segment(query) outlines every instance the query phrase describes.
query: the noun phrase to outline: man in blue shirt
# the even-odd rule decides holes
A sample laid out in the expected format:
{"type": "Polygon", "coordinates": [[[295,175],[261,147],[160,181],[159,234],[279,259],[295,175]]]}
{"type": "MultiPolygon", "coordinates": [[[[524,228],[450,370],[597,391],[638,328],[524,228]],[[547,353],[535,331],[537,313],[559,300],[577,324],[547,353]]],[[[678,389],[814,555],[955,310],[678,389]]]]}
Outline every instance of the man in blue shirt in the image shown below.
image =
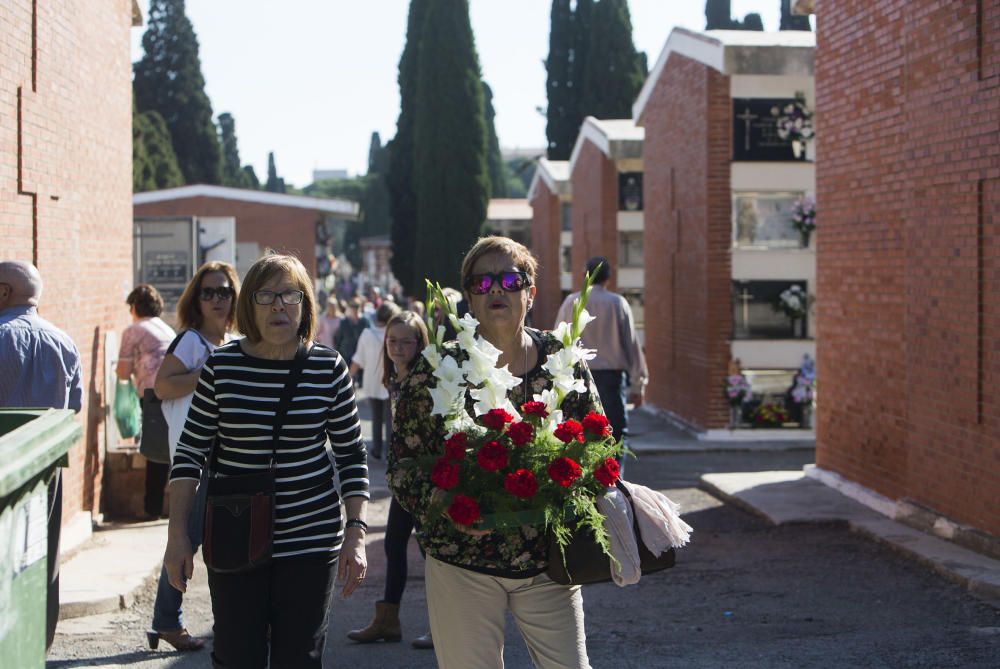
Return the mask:
{"type": "MultiPolygon", "coordinates": [[[[69,335],[36,314],[42,291],[42,280],[39,271],[30,263],[15,261],[0,261],[0,407],[71,409],[79,413],[82,406],[82,373],[79,351],[69,335]]],[[[46,649],[51,645],[58,617],[59,601],[58,562],[62,499],[61,473],[57,468],[48,487],[48,588],[46,649]]]]}
{"type": "Polygon", "coordinates": [[[70,337],[60,329],[38,315],[37,310],[42,290],[42,280],[38,271],[32,264],[16,261],[2,261],[0,265],[0,407],[47,407],[80,411],[82,404],[82,373],[79,351],[70,337]]]}

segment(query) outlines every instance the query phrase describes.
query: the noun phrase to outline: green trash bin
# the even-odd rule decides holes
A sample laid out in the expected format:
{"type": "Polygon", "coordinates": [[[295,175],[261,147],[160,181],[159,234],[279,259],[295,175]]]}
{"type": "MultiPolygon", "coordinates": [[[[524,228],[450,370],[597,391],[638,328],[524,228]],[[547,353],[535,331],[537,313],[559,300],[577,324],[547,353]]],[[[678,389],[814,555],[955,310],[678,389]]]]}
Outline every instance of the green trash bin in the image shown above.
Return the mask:
{"type": "Polygon", "coordinates": [[[48,484],[58,468],[68,466],[67,451],[83,434],[73,411],[49,409],[0,409],[0,544],[0,667],[35,668],[45,665],[47,590],[48,586],[47,563],[49,545],[58,546],[58,528],[51,529],[57,536],[51,538],[48,523],[48,484]]]}

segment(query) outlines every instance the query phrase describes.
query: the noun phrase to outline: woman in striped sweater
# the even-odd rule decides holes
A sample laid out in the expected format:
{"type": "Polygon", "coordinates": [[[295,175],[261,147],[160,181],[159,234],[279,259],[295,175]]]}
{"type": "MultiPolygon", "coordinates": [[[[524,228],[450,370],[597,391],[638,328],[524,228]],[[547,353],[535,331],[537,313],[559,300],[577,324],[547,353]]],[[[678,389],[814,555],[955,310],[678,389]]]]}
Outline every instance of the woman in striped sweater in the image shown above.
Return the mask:
{"type": "Polygon", "coordinates": [[[215,442],[213,473],[225,477],[266,470],[274,453],[277,470],[273,560],[267,565],[244,573],[208,573],[214,616],[213,666],[249,668],[269,666],[302,668],[321,667],[335,563],[345,598],[350,595],[365,576],[365,514],[369,495],[366,457],[350,375],[344,359],[334,350],[311,344],[276,445],[271,442],[277,405],[299,345],[310,346],[316,329],[315,300],[307,273],[300,262],[292,256],[269,255],[257,261],[246,276],[237,306],[238,327],[247,337],[218,348],[204,366],[172,466],[170,490],[171,510],[165,565],[172,585],[183,592],[192,573],[192,551],[186,528],[199,476],[215,442]],[[341,497],[348,521],[341,523],[341,497]],[[334,471],[339,479],[340,495],[334,483],[334,471]]]}

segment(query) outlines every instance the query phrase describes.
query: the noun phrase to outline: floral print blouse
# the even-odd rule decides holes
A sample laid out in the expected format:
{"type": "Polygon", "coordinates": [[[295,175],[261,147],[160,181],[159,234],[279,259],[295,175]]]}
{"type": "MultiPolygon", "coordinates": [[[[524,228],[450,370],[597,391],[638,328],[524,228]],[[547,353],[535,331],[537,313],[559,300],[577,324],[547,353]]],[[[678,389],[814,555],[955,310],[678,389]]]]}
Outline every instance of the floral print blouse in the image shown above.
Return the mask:
{"type": "MultiPolygon", "coordinates": [[[[436,383],[432,366],[421,355],[407,376],[399,385],[395,405],[392,442],[388,457],[387,483],[398,502],[415,517],[418,539],[426,553],[443,562],[474,571],[507,578],[530,578],[544,571],[548,565],[549,538],[543,527],[525,525],[518,531],[494,532],[482,537],[469,536],[457,530],[449,519],[442,516],[433,518],[427,516],[426,510],[434,488],[427,473],[417,465],[416,456],[443,454],[445,435],[442,416],[431,415],[432,402],[429,391],[436,383]]],[[[539,354],[536,366],[523,377],[522,384],[509,391],[508,397],[516,407],[552,386],[552,376],[542,368],[548,355],[563,348],[562,343],[550,333],[527,328],[539,354]]],[[[576,370],[577,378],[583,379],[588,389],[586,393],[569,393],[561,406],[564,417],[579,420],[590,411],[603,412],[593,379],[584,362],[576,370]]],[[[456,341],[444,344],[449,354],[462,361],[468,356],[459,350],[456,341]]],[[[467,407],[471,414],[474,402],[470,399],[467,407]]]]}

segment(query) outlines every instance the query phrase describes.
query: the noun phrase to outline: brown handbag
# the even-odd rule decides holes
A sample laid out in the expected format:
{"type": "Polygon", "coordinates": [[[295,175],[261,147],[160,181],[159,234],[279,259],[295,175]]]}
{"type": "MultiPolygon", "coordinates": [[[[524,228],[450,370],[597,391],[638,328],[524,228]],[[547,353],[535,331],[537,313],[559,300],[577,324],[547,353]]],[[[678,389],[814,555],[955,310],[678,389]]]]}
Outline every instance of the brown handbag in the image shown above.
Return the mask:
{"type": "MultiPolygon", "coordinates": [[[[276,454],[282,425],[307,354],[305,346],[300,345],[285,383],[274,420],[271,457],[268,470],[258,473],[232,476],[221,476],[209,470],[204,516],[203,541],[203,557],[208,569],[220,573],[236,573],[248,571],[268,564],[272,558],[275,515],[275,494],[276,454]]],[[[220,446],[217,440],[206,466],[214,469],[220,446]]]]}

